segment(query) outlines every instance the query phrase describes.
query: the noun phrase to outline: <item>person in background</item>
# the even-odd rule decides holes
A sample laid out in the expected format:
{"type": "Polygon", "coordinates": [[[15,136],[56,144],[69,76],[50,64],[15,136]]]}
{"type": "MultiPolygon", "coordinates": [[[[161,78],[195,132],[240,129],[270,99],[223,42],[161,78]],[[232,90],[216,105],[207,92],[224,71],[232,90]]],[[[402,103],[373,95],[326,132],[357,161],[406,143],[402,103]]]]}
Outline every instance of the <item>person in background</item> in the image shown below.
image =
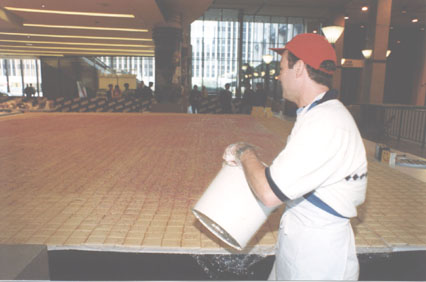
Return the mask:
{"type": "Polygon", "coordinates": [[[263,84],[261,83],[257,83],[256,85],[256,89],[254,97],[254,106],[265,107],[266,102],[266,98],[267,98],[265,90],[264,91],[263,84]]]}
{"type": "Polygon", "coordinates": [[[153,92],[152,88],[153,86],[153,82],[149,82],[148,86],[146,86],[144,87],[144,91],[143,98],[146,100],[151,100],[153,97],[153,92]]]}
{"type": "Polygon", "coordinates": [[[143,98],[144,91],[145,85],[144,87],[144,83],[142,80],[141,82],[137,84],[137,88],[135,92],[135,96],[138,98],[143,98]]]}
{"type": "Polygon", "coordinates": [[[240,166],[243,170],[248,183],[256,197],[266,206],[273,207],[286,203],[286,208],[280,223],[274,265],[269,278],[275,280],[357,280],[359,275],[359,266],[350,219],[357,215],[357,206],[363,203],[365,199],[367,183],[367,166],[366,153],[362,139],[355,122],[348,110],[337,98],[338,92],[331,89],[332,75],[336,67],[336,54],[331,44],[321,35],[311,33],[297,35],[282,48],[272,49],[281,55],[279,78],[282,86],[283,97],[295,103],[298,107],[296,121],[284,149],[280,152],[269,167],[263,164],[252,145],[242,142],[229,145],[226,149],[223,157],[228,165],[240,166]]]}
{"type": "Polygon", "coordinates": [[[245,87],[245,89],[241,104],[241,113],[244,114],[251,114],[252,109],[255,97],[255,93],[254,92],[251,88],[251,86],[250,82],[246,82],[245,87]]]}
{"type": "Polygon", "coordinates": [[[124,96],[129,96],[127,95],[131,94],[131,90],[129,88],[129,83],[125,83],[124,86],[125,89],[124,90],[122,94],[124,96]]]}
{"type": "Polygon", "coordinates": [[[225,85],[225,89],[222,89],[219,94],[219,99],[223,112],[223,113],[228,114],[232,113],[232,92],[228,89],[230,89],[230,84],[228,83],[226,84],[225,85]]]}
{"type": "Polygon", "coordinates": [[[29,85],[30,96],[35,96],[36,92],[35,88],[33,86],[31,82],[29,85]]]}
{"type": "Polygon", "coordinates": [[[113,98],[117,98],[121,96],[121,91],[119,85],[115,85],[115,87],[113,93],[113,98]]]}
{"type": "Polygon", "coordinates": [[[198,85],[194,85],[193,90],[192,89],[189,96],[189,100],[191,107],[193,115],[194,114],[199,113],[199,109],[201,100],[201,93],[198,89],[198,85]]]}
{"type": "Polygon", "coordinates": [[[31,96],[31,91],[29,85],[27,84],[24,90],[24,94],[26,98],[30,98],[31,96]]]}
{"type": "Polygon", "coordinates": [[[106,96],[109,101],[112,97],[113,93],[113,86],[112,84],[108,84],[108,88],[109,88],[106,93],[106,96]]]}
{"type": "Polygon", "coordinates": [[[208,97],[208,92],[205,86],[203,85],[201,89],[202,98],[205,99],[209,98],[208,97]]]}

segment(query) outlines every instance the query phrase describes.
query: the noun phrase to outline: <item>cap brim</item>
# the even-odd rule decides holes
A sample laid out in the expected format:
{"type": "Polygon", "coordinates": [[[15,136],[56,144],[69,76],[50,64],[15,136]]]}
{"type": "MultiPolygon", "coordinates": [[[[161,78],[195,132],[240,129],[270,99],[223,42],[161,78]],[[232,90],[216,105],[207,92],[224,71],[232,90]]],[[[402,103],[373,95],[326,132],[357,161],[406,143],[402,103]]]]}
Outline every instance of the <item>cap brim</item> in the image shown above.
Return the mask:
{"type": "Polygon", "coordinates": [[[285,50],[285,48],[271,48],[269,49],[281,55],[285,50]]]}

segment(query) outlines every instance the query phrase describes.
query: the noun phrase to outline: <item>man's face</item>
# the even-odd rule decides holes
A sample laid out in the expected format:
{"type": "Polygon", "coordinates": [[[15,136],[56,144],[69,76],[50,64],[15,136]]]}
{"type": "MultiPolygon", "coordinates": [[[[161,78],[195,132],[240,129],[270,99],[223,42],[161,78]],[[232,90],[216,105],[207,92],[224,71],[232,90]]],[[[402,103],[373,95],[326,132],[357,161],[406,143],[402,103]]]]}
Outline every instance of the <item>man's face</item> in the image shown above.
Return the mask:
{"type": "Polygon", "coordinates": [[[280,80],[283,92],[283,98],[287,99],[291,101],[294,101],[292,95],[294,95],[294,91],[292,91],[292,90],[294,86],[295,77],[295,73],[294,69],[289,69],[288,64],[288,52],[289,51],[285,50],[281,58],[280,65],[280,71],[279,80],[280,80]]]}

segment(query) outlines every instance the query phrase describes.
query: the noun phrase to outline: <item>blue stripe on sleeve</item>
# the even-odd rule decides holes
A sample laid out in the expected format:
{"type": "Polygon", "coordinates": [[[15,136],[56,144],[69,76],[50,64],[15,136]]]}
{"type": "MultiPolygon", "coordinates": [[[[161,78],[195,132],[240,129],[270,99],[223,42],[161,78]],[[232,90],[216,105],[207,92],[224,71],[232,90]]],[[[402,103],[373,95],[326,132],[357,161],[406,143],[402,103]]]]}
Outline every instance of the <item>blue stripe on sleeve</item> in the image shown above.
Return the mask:
{"type": "Polygon", "coordinates": [[[284,202],[290,199],[280,190],[280,189],[275,183],[273,180],[271,176],[269,167],[266,167],[265,170],[265,175],[269,184],[269,185],[276,196],[283,202],[284,202]]]}

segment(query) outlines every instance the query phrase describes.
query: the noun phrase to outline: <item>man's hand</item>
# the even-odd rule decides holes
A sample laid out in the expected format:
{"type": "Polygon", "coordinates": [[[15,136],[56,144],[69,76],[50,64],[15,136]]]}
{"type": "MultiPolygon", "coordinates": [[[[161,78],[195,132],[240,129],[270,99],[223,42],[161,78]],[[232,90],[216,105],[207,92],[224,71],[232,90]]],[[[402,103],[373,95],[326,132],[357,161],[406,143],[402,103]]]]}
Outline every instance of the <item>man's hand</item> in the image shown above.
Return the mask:
{"type": "Polygon", "coordinates": [[[243,152],[249,149],[253,149],[255,148],[251,145],[247,143],[242,142],[238,142],[230,145],[225,149],[223,156],[223,158],[226,164],[230,166],[237,166],[241,167],[241,163],[240,158],[243,152]]]}

